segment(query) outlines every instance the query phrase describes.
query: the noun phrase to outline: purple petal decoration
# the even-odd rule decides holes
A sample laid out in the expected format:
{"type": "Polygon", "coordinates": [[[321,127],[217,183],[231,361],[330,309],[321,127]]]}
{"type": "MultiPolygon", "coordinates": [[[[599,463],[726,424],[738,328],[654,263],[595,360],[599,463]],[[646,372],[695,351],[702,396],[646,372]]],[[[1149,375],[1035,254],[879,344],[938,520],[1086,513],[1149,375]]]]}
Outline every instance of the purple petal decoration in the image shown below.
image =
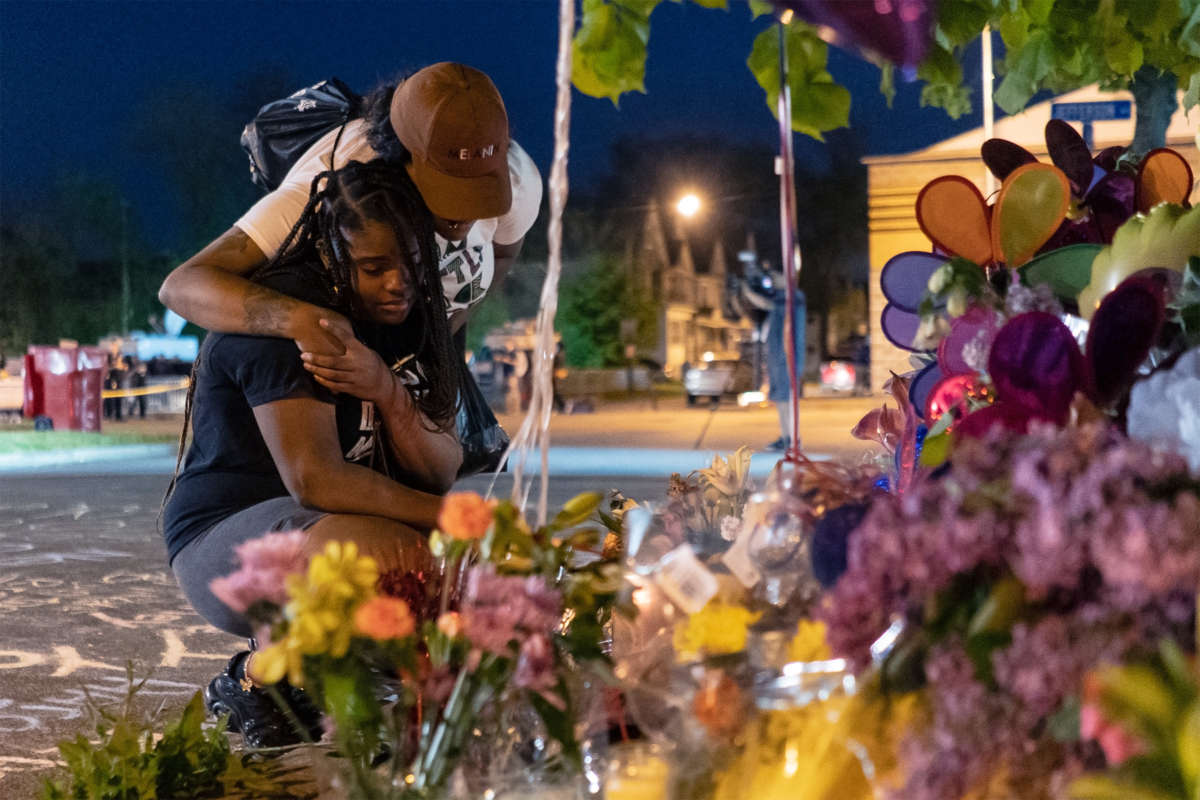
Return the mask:
{"type": "Polygon", "coordinates": [[[1136,190],[1134,178],[1123,173],[1108,172],[1084,198],[1084,202],[1091,208],[1093,217],[1099,229],[1100,241],[1107,244],[1111,242],[1116,230],[1133,215],[1135,207],[1135,196],[1136,190]]]}
{"type": "Polygon", "coordinates": [[[985,141],[981,147],[981,158],[995,177],[1002,182],[1013,171],[1024,164],[1037,162],[1037,158],[1026,149],[1010,141],[1003,139],[994,138],[985,141]]]}
{"type": "Polygon", "coordinates": [[[1026,433],[1031,417],[1027,410],[1013,403],[998,402],[978,410],[964,417],[955,427],[955,433],[963,437],[982,438],[994,427],[998,425],[1016,433],[1026,433]]]}
{"type": "Polygon", "coordinates": [[[937,350],[939,367],[946,376],[977,372],[976,368],[968,362],[965,352],[968,347],[982,348],[982,366],[990,349],[992,340],[1003,322],[1003,318],[993,310],[973,305],[961,316],[952,321],[949,334],[941,341],[937,350]]]}
{"type": "Polygon", "coordinates": [[[912,346],[920,324],[920,317],[911,311],[907,311],[889,303],[885,307],[881,315],[881,325],[883,332],[888,340],[897,347],[914,352],[921,352],[912,346]]]}
{"type": "Polygon", "coordinates": [[[1149,275],[1138,274],[1127,279],[1105,297],[1093,316],[1086,344],[1087,361],[1090,371],[1090,396],[1101,407],[1108,407],[1117,402],[1133,382],[1138,368],[1146,358],[1158,336],[1165,317],[1165,288],[1161,280],[1149,275]]]}
{"type": "Polygon", "coordinates": [[[1067,122],[1057,119],[1051,119],[1045,127],[1045,139],[1052,162],[1066,175],[1072,186],[1072,191],[1077,197],[1083,195],[1092,184],[1094,165],[1090,151],[1080,134],[1067,122]]]}
{"type": "Polygon", "coordinates": [[[876,54],[903,68],[914,69],[923,61],[932,40],[934,0],[875,0],[871,2],[847,2],[843,0],[771,0],[777,7],[791,9],[807,22],[818,26],[821,38],[827,42],[852,52],[858,50],[868,54],[876,54]]]}
{"type": "Polygon", "coordinates": [[[1117,160],[1126,152],[1127,147],[1123,146],[1111,146],[1098,152],[1095,156],[1093,160],[1096,165],[1105,170],[1110,172],[1116,169],[1117,160]]]}
{"type": "Polygon", "coordinates": [[[892,257],[883,267],[880,276],[881,290],[890,304],[906,311],[916,312],[924,295],[930,276],[949,260],[944,256],[922,251],[907,251],[892,257]]]}
{"type": "Polygon", "coordinates": [[[909,400],[919,418],[924,419],[927,402],[930,394],[934,388],[945,376],[935,361],[924,368],[913,377],[909,390],[909,400]]]}
{"type": "Polygon", "coordinates": [[[1043,255],[1065,247],[1082,244],[1099,244],[1101,239],[1100,228],[1092,215],[1076,220],[1064,219],[1058,229],[1038,252],[1043,255]]]}
{"type": "Polygon", "coordinates": [[[994,383],[998,400],[1018,407],[1028,415],[1047,419],[1061,425],[1066,421],[1075,392],[1083,382],[1084,367],[1079,347],[1069,329],[1054,315],[1043,312],[1029,312],[1012,318],[997,334],[993,342],[988,363],[988,371],[994,383]]]}

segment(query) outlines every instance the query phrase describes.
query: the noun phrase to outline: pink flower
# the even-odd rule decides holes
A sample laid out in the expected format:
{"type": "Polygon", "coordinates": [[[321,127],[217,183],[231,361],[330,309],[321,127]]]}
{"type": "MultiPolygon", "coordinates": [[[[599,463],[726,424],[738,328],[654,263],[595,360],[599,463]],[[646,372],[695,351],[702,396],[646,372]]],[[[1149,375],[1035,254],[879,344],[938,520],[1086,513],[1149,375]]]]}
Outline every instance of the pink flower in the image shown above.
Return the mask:
{"type": "Polygon", "coordinates": [[[1121,726],[1106,717],[1099,704],[1101,685],[1095,675],[1090,674],[1084,679],[1083,704],[1080,711],[1080,738],[1094,740],[1099,744],[1110,766],[1117,766],[1132,757],[1146,752],[1144,743],[1121,726]]]}
{"type": "Polygon", "coordinates": [[[309,555],[304,549],[309,535],[299,530],[270,533],[256,539],[247,541],[234,548],[241,567],[249,569],[279,570],[287,573],[305,571],[309,555]]]}
{"type": "Polygon", "coordinates": [[[282,607],[288,600],[285,584],[288,574],[301,573],[306,569],[308,556],[304,548],[308,538],[303,531],[271,533],[234,547],[240,566],[236,572],[210,581],[210,589],[218,599],[236,613],[244,614],[257,603],[264,602],[282,607]]]}

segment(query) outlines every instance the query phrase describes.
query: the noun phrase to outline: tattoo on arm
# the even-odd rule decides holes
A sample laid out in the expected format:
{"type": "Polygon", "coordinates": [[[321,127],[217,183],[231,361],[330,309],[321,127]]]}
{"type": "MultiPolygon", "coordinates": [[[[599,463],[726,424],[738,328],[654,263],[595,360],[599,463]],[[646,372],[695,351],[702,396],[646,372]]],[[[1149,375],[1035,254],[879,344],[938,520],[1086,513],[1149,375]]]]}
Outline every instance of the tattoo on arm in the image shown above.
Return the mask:
{"type": "Polygon", "coordinates": [[[243,301],[244,319],[247,331],[253,335],[284,336],[288,317],[287,307],[288,298],[277,292],[257,284],[252,284],[248,290],[243,301]]]}

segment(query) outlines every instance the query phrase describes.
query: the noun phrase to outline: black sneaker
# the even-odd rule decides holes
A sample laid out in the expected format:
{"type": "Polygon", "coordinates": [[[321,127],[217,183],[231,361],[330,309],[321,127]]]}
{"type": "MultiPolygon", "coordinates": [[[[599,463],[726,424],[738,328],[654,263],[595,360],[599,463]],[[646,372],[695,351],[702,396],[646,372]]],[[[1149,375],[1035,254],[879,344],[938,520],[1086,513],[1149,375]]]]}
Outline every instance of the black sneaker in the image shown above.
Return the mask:
{"type": "Polygon", "coordinates": [[[282,681],[275,688],[292,713],[281,708],[269,691],[254,686],[245,673],[245,665],[251,651],[242,651],[231,658],[224,670],[209,683],[204,692],[205,706],[212,715],[228,715],[228,730],[241,733],[245,744],[253,749],[290,746],[309,740],[319,740],[322,732],[321,715],[304,692],[282,681]],[[306,736],[295,725],[292,716],[305,729],[306,736]]]}

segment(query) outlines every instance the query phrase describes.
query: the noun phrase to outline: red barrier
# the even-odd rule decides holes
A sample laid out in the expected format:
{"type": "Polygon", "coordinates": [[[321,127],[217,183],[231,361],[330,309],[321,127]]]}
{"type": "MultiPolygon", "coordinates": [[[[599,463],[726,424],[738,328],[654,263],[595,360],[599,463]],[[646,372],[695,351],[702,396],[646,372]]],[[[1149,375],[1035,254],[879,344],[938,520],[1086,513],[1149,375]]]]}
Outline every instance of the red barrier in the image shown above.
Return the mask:
{"type": "Polygon", "coordinates": [[[106,359],[103,349],[96,347],[71,348],[31,345],[25,358],[25,370],[24,415],[28,417],[46,416],[51,419],[55,430],[80,430],[99,432],[101,427],[101,395],[106,359]]]}

